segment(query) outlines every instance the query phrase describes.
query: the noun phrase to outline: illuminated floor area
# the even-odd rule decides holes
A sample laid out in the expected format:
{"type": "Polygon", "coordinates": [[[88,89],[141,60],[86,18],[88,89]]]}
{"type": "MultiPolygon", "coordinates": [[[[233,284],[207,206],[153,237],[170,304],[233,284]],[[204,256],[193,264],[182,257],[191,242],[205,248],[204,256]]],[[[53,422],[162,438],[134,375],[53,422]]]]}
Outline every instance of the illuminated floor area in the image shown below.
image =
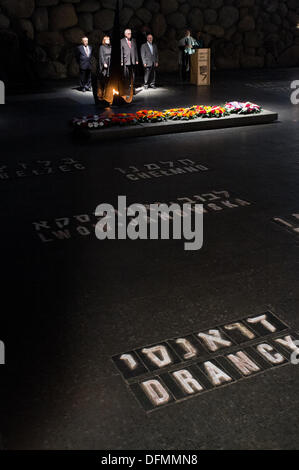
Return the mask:
{"type": "MultiPolygon", "coordinates": [[[[0,113],[1,158],[0,187],[2,253],[1,258],[3,312],[0,325],[0,339],[5,343],[6,363],[0,370],[1,430],[4,448],[10,449],[298,449],[299,368],[289,363],[291,353],[276,340],[299,331],[298,266],[298,238],[299,218],[298,183],[299,107],[290,103],[291,81],[298,79],[299,69],[263,71],[228,72],[215,75],[212,87],[199,89],[162,78],[158,89],[138,92],[133,104],[124,110],[220,103],[230,100],[249,100],[279,114],[278,122],[265,125],[166,135],[106,142],[77,142],[68,123],[75,116],[96,113],[91,94],[76,91],[74,82],[52,83],[50,88],[36,94],[9,96],[0,113]],[[186,252],[182,241],[98,241],[94,235],[95,209],[103,201],[117,206],[117,195],[126,195],[128,203],[174,202],[199,198],[204,206],[204,244],[202,250],[186,252]],[[221,388],[207,383],[207,371],[196,358],[186,362],[174,339],[188,340],[193,347],[201,348],[198,335],[219,328],[227,342],[219,352],[219,363],[232,379],[221,388]],[[143,372],[150,380],[157,374],[172,398],[171,403],[153,410],[146,395],[137,390],[143,372]],[[251,377],[240,379],[222,356],[249,349],[260,367],[251,377]],[[188,368],[207,391],[187,399],[184,391],[176,389],[170,373],[188,368]],[[163,372],[157,371],[148,358],[148,348],[163,343],[174,359],[163,372]],[[261,343],[272,344],[283,359],[274,368],[254,349],[261,343]],[[270,309],[278,318],[269,317],[276,330],[263,330],[248,320],[270,309]],[[255,336],[243,343],[226,327],[237,321],[245,325],[255,336]],[[142,358],[135,377],[125,374],[123,353],[126,360],[142,358]]],[[[203,361],[214,361],[215,355],[204,346],[203,361]]]]}

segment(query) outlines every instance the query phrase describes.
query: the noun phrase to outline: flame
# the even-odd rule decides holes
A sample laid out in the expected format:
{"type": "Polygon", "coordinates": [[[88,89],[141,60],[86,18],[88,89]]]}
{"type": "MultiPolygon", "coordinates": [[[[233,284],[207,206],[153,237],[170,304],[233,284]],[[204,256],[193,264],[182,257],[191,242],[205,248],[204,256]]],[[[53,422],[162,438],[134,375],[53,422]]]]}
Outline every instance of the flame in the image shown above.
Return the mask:
{"type": "Polygon", "coordinates": [[[119,92],[117,90],[113,89],[113,95],[119,95],[119,92]]]}

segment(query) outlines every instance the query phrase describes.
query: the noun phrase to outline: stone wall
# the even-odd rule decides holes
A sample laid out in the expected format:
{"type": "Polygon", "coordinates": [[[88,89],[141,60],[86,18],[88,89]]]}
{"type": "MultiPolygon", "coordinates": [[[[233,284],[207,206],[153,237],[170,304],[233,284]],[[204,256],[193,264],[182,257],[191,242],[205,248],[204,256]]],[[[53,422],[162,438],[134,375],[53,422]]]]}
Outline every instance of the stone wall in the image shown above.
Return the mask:
{"type": "MultiPolygon", "coordinates": [[[[190,27],[194,32],[202,30],[206,46],[212,48],[214,68],[220,69],[289,66],[299,65],[299,0],[122,0],[121,23],[123,27],[129,26],[135,31],[143,25],[148,25],[156,38],[160,51],[160,63],[162,71],[173,72],[177,69],[177,42],[186,26],[190,27]]],[[[18,68],[17,59],[22,61],[23,67],[34,69],[41,78],[61,78],[78,76],[78,69],[74,56],[74,46],[79,43],[82,36],[87,35],[91,43],[97,47],[104,33],[109,33],[113,25],[116,0],[0,0],[0,35],[2,55],[5,64],[7,77],[18,68]]]]}

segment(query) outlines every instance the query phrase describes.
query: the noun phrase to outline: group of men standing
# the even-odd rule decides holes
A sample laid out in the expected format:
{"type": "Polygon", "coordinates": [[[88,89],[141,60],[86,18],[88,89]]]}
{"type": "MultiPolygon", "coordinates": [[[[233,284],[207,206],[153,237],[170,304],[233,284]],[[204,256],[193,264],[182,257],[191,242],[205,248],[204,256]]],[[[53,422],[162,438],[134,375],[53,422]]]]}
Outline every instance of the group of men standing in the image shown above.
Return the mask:
{"type": "MultiPolygon", "coordinates": [[[[142,62],[144,69],[144,88],[149,88],[147,87],[155,88],[156,72],[159,62],[157,45],[153,43],[153,35],[149,33],[146,38],[146,42],[141,45],[140,53],[142,62]]],[[[124,37],[121,41],[121,64],[124,68],[124,75],[127,80],[135,82],[135,78],[136,68],[139,64],[139,58],[136,41],[132,37],[132,31],[129,29],[125,29],[124,37]]]]}
{"type": "MultiPolygon", "coordinates": [[[[125,29],[124,36],[121,40],[121,65],[123,69],[124,78],[135,87],[135,82],[136,70],[139,64],[139,57],[137,45],[135,39],[132,38],[132,33],[131,29],[125,29]]],[[[146,42],[140,46],[140,56],[144,71],[144,89],[155,88],[156,74],[156,70],[159,64],[158,47],[153,41],[153,35],[149,33],[146,37],[146,42]]],[[[77,47],[76,56],[79,65],[80,73],[80,88],[83,92],[87,91],[91,91],[91,71],[92,67],[91,63],[92,55],[92,48],[88,43],[88,37],[83,37],[81,45],[77,47]]],[[[102,54],[99,54],[99,70],[102,70],[101,63],[102,54]]],[[[105,76],[109,78],[109,71],[106,66],[105,76]]],[[[110,46],[110,55],[113,49],[110,46]]]]}

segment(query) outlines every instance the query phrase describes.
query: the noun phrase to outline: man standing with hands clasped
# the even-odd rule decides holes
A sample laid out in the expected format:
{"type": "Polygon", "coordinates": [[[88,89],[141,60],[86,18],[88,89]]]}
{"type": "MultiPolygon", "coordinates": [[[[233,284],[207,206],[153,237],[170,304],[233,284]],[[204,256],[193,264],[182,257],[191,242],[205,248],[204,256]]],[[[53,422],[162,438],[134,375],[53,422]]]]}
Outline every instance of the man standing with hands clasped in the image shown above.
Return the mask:
{"type": "Polygon", "coordinates": [[[83,92],[87,91],[91,91],[91,71],[92,47],[88,43],[88,38],[83,36],[81,45],[77,47],[76,52],[76,58],[79,65],[80,73],[80,88],[83,92]]]}
{"type": "Polygon", "coordinates": [[[147,87],[156,88],[155,84],[156,76],[156,69],[158,66],[158,50],[157,45],[153,43],[153,35],[148,33],[147,38],[147,42],[141,46],[141,54],[142,60],[144,67],[144,88],[147,89],[149,88],[147,87]]]}
{"type": "Polygon", "coordinates": [[[131,84],[131,80],[134,92],[135,74],[135,68],[138,63],[138,54],[136,42],[132,37],[132,33],[131,29],[126,29],[124,33],[124,37],[121,41],[121,64],[124,68],[124,76],[127,81],[131,84]]]}

